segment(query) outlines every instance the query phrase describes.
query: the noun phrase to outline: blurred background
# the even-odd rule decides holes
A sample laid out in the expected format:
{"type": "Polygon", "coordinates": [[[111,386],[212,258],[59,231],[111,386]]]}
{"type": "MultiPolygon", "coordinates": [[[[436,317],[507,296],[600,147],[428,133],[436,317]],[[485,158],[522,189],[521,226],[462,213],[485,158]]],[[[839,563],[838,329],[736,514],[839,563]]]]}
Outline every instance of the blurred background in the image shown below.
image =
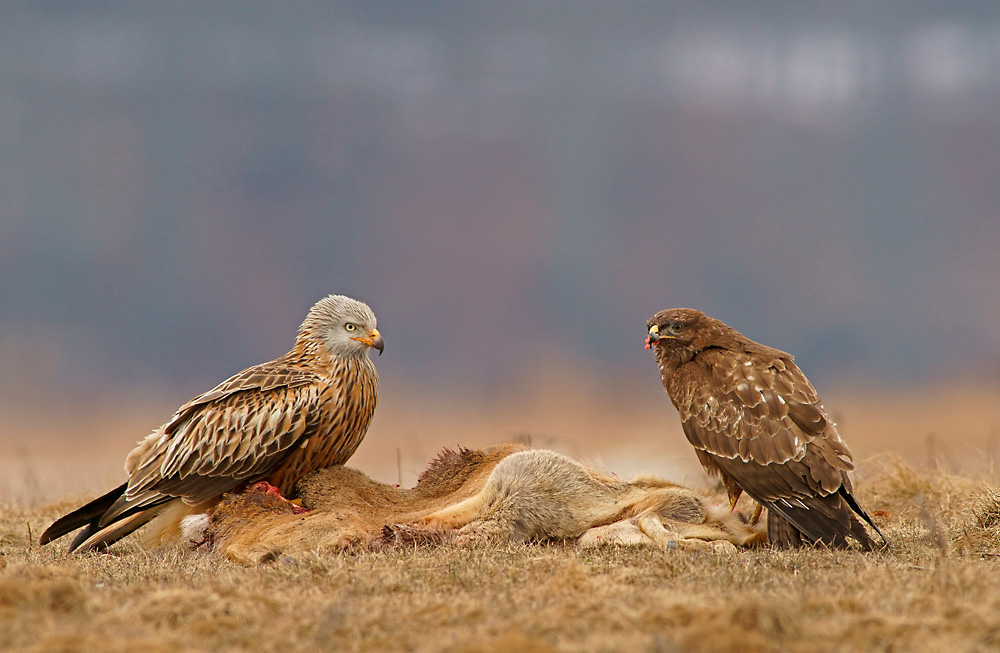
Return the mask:
{"type": "Polygon", "coordinates": [[[286,352],[309,305],[330,292],[349,294],[373,306],[386,341],[379,414],[356,461],[370,472],[407,483],[439,447],[522,438],[578,455],[599,456],[611,467],[701,478],[643,344],[645,318],[666,306],[698,307],[762,342],[791,352],[823,394],[857,454],[892,449],[922,457],[934,438],[955,448],[954,458],[992,463],[1000,417],[1000,9],[995,2],[648,2],[510,1],[345,2],[1,2],[0,33],[0,467],[27,498],[118,480],[126,451],[184,401],[240,369],[286,352]]]}

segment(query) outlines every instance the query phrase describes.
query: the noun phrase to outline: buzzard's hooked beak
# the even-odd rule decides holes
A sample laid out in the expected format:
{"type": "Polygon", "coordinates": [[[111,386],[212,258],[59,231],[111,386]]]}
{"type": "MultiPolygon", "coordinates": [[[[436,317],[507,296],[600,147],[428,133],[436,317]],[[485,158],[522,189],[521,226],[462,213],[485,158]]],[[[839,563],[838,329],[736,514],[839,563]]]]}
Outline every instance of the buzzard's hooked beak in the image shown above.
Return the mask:
{"type": "Polygon", "coordinates": [[[368,337],[361,337],[351,338],[352,340],[356,340],[378,350],[380,356],[383,352],[384,348],[384,343],[382,337],[377,329],[372,329],[368,337]]]}
{"type": "Polygon", "coordinates": [[[659,328],[657,325],[653,325],[649,330],[648,335],[645,342],[645,349],[649,349],[659,341],[660,337],[659,332],[659,328]]]}

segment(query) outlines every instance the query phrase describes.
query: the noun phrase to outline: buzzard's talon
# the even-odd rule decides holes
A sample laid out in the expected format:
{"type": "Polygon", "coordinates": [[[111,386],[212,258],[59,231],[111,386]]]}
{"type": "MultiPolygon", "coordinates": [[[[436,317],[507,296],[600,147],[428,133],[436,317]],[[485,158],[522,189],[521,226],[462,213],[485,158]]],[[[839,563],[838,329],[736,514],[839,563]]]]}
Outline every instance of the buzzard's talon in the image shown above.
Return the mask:
{"type": "Polygon", "coordinates": [[[742,488],[736,487],[734,488],[727,488],[729,495],[730,507],[731,511],[735,512],[737,504],[743,492],[742,488]]]}

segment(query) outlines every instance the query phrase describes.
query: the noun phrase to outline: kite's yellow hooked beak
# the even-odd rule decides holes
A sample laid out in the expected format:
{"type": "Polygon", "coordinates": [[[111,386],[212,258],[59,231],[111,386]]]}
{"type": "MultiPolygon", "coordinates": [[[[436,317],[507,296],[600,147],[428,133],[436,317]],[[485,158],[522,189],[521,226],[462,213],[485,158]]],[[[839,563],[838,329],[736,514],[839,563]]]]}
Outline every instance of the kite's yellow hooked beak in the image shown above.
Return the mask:
{"type": "Polygon", "coordinates": [[[384,343],[382,337],[377,329],[372,329],[368,337],[353,337],[352,340],[356,340],[378,350],[380,356],[384,349],[384,343]]]}
{"type": "Polygon", "coordinates": [[[649,349],[658,342],[660,338],[658,325],[653,325],[649,330],[648,335],[645,342],[645,349],[649,349]]]}

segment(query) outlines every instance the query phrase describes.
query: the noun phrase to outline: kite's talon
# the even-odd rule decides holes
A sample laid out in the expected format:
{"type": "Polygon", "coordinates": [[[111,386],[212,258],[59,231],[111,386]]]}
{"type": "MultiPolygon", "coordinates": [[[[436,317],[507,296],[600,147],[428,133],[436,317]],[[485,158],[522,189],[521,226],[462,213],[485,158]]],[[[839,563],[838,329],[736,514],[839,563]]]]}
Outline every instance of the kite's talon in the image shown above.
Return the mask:
{"type": "Polygon", "coordinates": [[[248,491],[257,492],[274,497],[283,502],[289,504],[290,511],[294,514],[301,514],[309,511],[296,500],[290,500],[284,497],[280,492],[279,488],[266,481],[261,481],[251,485],[248,491]]]}
{"type": "Polygon", "coordinates": [[[249,489],[252,491],[258,492],[284,499],[281,494],[279,488],[266,481],[261,481],[253,484],[249,489]]]}

